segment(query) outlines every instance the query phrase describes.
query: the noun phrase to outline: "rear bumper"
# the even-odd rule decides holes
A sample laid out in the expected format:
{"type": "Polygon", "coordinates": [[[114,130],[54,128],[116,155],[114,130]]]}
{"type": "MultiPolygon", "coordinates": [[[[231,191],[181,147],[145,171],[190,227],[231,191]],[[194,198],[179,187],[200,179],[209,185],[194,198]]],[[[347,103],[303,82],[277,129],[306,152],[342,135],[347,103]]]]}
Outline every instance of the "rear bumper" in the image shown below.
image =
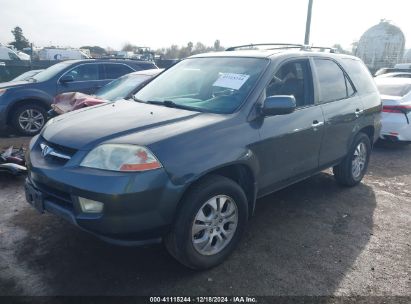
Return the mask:
{"type": "Polygon", "coordinates": [[[411,141],[411,115],[408,113],[408,121],[405,114],[399,113],[382,113],[382,128],[380,134],[380,138],[392,140],[397,141],[407,141],[405,142],[411,141]]]}

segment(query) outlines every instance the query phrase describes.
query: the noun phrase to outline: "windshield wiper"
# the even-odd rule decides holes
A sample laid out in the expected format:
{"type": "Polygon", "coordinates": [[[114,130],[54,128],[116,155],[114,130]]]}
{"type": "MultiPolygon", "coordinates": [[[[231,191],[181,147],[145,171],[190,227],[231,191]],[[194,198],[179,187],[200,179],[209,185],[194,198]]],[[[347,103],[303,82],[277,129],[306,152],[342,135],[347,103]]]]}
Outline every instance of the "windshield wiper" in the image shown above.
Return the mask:
{"type": "Polygon", "coordinates": [[[146,103],[150,104],[161,105],[172,108],[187,109],[185,110],[196,111],[201,111],[197,109],[196,108],[179,104],[176,103],[170,100],[157,101],[153,100],[154,101],[146,101],[146,103]]]}
{"type": "Polygon", "coordinates": [[[139,99],[134,96],[136,95],[132,95],[131,97],[134,101],[142,103],[158,105],[173,108],[185,109],[186,110],[202,112],[202,110],[197,108],[178,104],[170,100],[159,101],[157,100],[152,100],[144,101],[139,99]]]}

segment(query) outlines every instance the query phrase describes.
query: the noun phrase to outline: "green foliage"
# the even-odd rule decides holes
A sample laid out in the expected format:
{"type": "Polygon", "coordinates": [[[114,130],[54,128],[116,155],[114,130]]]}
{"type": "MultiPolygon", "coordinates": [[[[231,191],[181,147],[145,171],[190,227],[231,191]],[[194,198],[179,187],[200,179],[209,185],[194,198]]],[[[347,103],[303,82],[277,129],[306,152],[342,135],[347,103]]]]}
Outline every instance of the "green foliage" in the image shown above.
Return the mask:
{"type": "Polygon", "coordinates": [[[30,47],[30,44],[28,40],[23,34],[23,33],[22,29],[18,26],[11,31],[14,37],[14,41],[10,42],[9,44],[14,46],[17,50],[22,50],[23,48],[30,47]]]}
{"type": "Polygon", "coordinates": [[[106,50],[103,48],[99,46],[83,46],[79,48],[82,49],[89,49],[90,51],[90,53],[100,55],[104,55],[106,54],[106,50]]]}
{"type": "Polygon", "coordinates": [[[188,42],[186,46],[171,45],[171,46],[167,48],[163,48],[156,50],[156,54],[160,55],[164,59],[181,59],[193,55],[202,53],[220,51],[224,50],[224,47],[222,47],[219,40],[216,40],[213,46],[207,46],[201,42],[197,42],[194,46],[193,42],[188,42]]]}

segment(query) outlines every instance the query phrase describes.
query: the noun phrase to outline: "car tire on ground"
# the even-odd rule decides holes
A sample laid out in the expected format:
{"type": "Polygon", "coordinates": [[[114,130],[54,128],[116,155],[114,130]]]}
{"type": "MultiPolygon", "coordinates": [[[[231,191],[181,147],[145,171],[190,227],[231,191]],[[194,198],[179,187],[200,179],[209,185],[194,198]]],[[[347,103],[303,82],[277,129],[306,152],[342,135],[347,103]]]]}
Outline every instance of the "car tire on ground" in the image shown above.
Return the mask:
{"type": "Polygon", "coordinates": [[[184,265],[192,269],[205,269],[213,267],[224,261],[234,249],[238,243],[245,229],[248,218],[248,206],[246,196],[242,188],[232,180],[222,176],[216,175],[210,175],[203,178],[189,190],[182,200],[180,209],[171,232],[165,239],[165,244],[171,255],[184,265]]]}
{"type": "Polygon", "coordinates": [[[23,135],[31,136],[39,133],[45,124],[47,120],[47,112],[42,106],[32,103],[27,104],[17,107],[12,113],[12,120],[11,118],[12,125],[16,131],[23,135]]]}
{"type": "Polygon", "coordinates": [[[347,155],[339,165],[333,167],[334,176],[338,183],[344,186],[352,187],[360,183],[362,179],[366,172],[368,165],[370,157],[371,149],[371,145],[369,137],[365,134],[360,132],[355,138],[351,147],[349,150],[347,155]]]}

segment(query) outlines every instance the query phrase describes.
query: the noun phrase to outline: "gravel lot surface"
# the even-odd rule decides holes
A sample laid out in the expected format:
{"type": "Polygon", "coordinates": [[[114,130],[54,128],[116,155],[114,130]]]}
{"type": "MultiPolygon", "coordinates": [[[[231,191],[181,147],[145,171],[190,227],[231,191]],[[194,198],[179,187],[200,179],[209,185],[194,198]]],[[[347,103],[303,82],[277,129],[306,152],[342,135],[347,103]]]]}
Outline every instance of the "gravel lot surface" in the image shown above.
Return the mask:
{"type": "MultiPolygon", "coordinates": [[[[259,200],[255,215],[249,223],[247,231],[237,250],[226,262],[212,270],[197,272],[186,269],[170,257],[161,245],[145,248],[116,247],[105,243],[52,215],[40,215],[25,202],[22,177],[0,176],[0,295],[308,295],[411,296],[411,146],[403,147],[382,146],[374,149],[368,174],[361,185],[350,189],[340,187],[335,183],[330,170],[259,200]]],[[[27,138],[9,138],[1,137],[0,149],[12,144],[18,145],[29,142],[27,138]]]]}

